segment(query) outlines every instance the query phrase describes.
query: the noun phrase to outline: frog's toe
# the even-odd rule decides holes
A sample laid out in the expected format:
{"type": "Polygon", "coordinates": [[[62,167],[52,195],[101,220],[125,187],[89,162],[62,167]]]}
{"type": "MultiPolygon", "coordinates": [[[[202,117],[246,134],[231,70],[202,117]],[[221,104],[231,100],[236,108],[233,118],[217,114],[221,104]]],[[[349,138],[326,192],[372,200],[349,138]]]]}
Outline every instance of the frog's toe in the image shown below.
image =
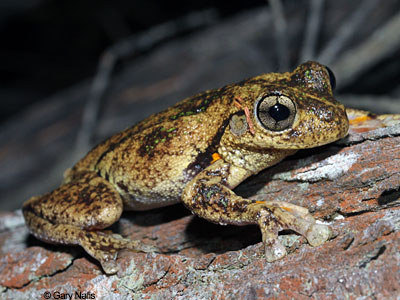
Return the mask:
{"type": "Polygon", "coordinates": [[[279,221],[282,225],[282,229],[290,229],[300,234],[306,238],[310,245],[314,247],[322,244],[330,238],[331,234],[331,229],[326,225],[321,224],[317,224],[314,218],[309,214],[300,217],[295,214],[282,210],[277,209],[274,211],[274,215],[279,221]]]}
{"type": "Polygon", "coordinates": [[[313,223],[310,227],[305,236],[310,245],[314,247],[322,244],[330,238],[331,234],[331,230],[328,226],[321,224],[313,223]]]}
{"type": "Polygon", "coordinates": [[[280,226],[276,219],[272,217],[268,210],[263,209],[258,212],[258,223],[261,230],[263,243],[265,248],[265,257],[268,262],[272,262],[280,259],[286,256],[286,250],[284,246],[279,242],[278,237],[278,233],[280,226]]]}
{"type": "Polygon", "coordinates": [[[119,271],[119,267],[116,262],[115,260],[103,260],[105,261],[100,261],[102,268],[107,275],[110,275],[115,274],[119,271]]]}
{"type": "Polygon", "coordinates": [[[268,262],[272,262],[280,259],[287,255],[285,254],[287,253],[285,248],[280,242],[276,240],[277,241],[273,244],[265,244],[265,257],[268,262]]]}

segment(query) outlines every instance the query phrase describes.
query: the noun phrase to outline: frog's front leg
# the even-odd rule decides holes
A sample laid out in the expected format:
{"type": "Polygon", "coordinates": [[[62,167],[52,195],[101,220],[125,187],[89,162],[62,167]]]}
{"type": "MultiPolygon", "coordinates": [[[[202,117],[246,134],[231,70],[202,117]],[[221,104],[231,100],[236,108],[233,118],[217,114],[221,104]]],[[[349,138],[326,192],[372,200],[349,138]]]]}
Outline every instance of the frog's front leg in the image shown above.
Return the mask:
{"type": "Polygon", "coordinates": [[[93,172],[85,171],[76,175],[72,181],[64,184],[50,193],[37,197],[33,197],[24,203],[23,211],[26,223],[33,235],[42,240],[49,242],[63,244],[76,244],[82,246],[85,250],[89,254],[100,262],[104,271],[108,274],[116,273],[118,268],[115,260],[120,249],[129,249],[146,252],[155,250],[153,248],[142,244],[138,241],[128,240],[119,235],[100,231],[111,225],[119,219],[123,209],[123,204],[120,196],[110,183],[93,172]]]}
{"type": "Polygon", "coordinates": [[[243,225],[248,224],[258,224],[262,233],[263,242],[265,246],[265,253],[267,261],[274,261],[283,257],[287,254],[285,248],[278,240],[278,231],[285,229],[290,229],[304,236],[312,246],[317,246],[325,242],[330,237],[330,228],[324,225],[317,224],[307,209],[289,203],[277,201],[259,201],[246,199],[237,195],[231,190],[246,178],[253,174],[242,168],[227,163],[220,159],[197,175],[185,188],[183,196],[183,201],[188,208],[194,213],[199,216],[215,223],[243,225]]]}

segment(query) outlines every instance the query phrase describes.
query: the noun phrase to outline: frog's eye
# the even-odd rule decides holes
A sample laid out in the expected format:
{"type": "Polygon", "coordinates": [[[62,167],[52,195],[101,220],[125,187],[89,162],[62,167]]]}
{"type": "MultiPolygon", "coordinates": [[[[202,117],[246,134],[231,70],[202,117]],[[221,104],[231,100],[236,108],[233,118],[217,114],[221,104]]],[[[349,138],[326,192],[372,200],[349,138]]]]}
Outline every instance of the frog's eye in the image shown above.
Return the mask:
{"type": "Polygon", "coordinates": [[[335,76],[333,72],[329,67],[325,66],[326,69],[329,75],[330,83],[332,91],[335,89],[336,85],[336,80],[335,76]]]}
{"type": "Polygon", "coordinates": [[[261,124],[265,128],[272,131],[281,131],[286,129],[290,127],[293,123],[295,117],[296,111],[295,105],[292,100],[285,96],[281,95],[269,95],[259,100],[256,106],[255,114],[257,119],[261,124]]]}

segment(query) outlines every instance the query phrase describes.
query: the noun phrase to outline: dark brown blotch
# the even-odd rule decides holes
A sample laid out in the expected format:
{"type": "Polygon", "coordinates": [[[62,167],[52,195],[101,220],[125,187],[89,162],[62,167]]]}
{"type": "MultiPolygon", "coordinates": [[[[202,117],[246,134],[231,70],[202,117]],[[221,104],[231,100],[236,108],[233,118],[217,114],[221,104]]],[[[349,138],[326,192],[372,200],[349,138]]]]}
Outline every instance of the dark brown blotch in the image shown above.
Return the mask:
{"type": "MultiPolygon", "coordinates": [[[[160,126],[155,128],[149,133],[143,137],[141,141],[141,145],[138,149],[138,155],[142,157],[145,156],[149,157],[153,157],[155,152],[158,145],[166,143],[176,136],[177,136],[179,132],[179,128],[175,127],[168,127],[160,126]]],[[[161,155],[162,153],[158,149],[157,153],[161,155]]]]}

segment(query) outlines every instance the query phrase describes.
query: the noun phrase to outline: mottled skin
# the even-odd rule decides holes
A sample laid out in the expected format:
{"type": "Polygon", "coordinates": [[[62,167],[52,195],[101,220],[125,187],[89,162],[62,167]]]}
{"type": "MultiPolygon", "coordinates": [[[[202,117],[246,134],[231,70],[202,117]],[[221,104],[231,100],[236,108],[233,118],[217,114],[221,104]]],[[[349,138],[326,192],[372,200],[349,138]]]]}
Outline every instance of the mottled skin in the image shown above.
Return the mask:
{"type": "Polygon", "coordinates": [[[274,73],[262,75],[218,89],[207,91],[187,99],[160,113],[153,115],[123,132],[116,134],[93,149],[70,170],[66,171],[64,183],[60,187],[45,195],[29,199],[23,206],[24,217],[31,232],[38,238],[48,242],[81,245],[86,251],[100,262],[105,272],[111,274],[118,270],[115,260],[119,250],[126,248],[142,251],[151,251],[152,247],[101,231],[119,219],[123,209],[134,210],[144,210],[168,205],[181,201],[195,214],[210,221],[222,224],[258,224],[261,228],[267,261],[273,261],[286,255],[286,250],[277,240],[278,230],[291,229],[305,236],[311,245],[320,245],[328,239],[330,232],[328,227],[316,224],[307,209],[283,202],[271,201],[253,201],[238,196],[231,190],[247,178],[277,163],[297,150],[327,144],[345,136],[348,129],[348,121],[344,107],[333,98],[331,85],[332,76],[325,67],[315,62],[308,62],[301,65],[291,73],[274,73]]]}

